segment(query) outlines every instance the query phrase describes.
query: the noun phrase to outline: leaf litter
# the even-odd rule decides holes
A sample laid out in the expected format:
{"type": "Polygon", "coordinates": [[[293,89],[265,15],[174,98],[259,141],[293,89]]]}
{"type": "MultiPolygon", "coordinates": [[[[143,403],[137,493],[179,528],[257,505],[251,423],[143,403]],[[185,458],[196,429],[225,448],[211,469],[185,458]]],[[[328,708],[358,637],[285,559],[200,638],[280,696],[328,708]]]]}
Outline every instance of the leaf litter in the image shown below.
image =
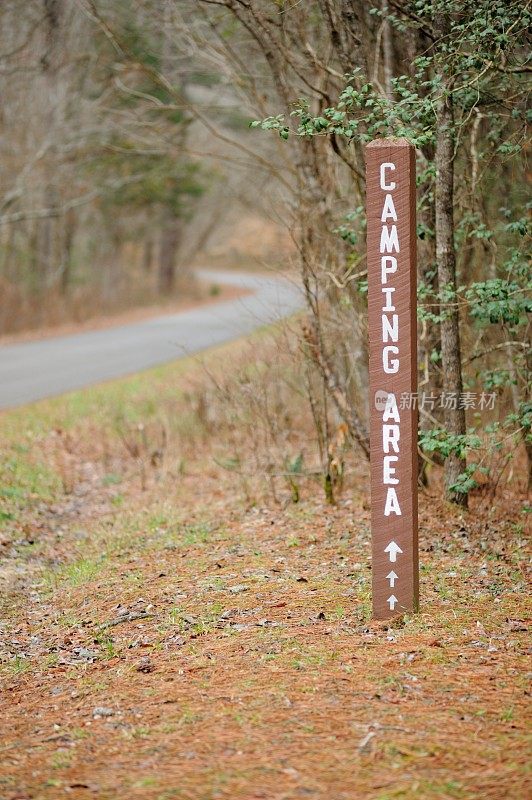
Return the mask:
{"type": "MultiPolygon", "coordinates": [[[[0,798],[54,800],[62,796],[142,800],[294,800],[305,796],[328,800],[501,800],[522,800],[532,792],[526,734],[530,693],[530,609],[526,597],[528,559],[523,521],[523,497],[508,485],[499,487],[498,501],[489,508],[474,498],[470,512],[456,511],[428,492],[420,495],[421,613],[384,623],[370,621],[369,513],[366,496],[367,477],[362,469],[347,481],[335,507],[320,502],[314,490],[302,491],[300,504],[246,503],[227,471],[212,465],[207,444],[188,473],[161,475],[141,490],[136,475],[107,450],[105,468],[95,455],[89,484],[87,464],[99,438],[95,430],[81,424],[70,435],[79,438],[70,463],[86,487],[74,501],[62,492],[21,509],[12,533],[3,538],[3,610],[0,628],[1,719],[0,798]],[[122,474],[120,504],[114,502],[116,487],[100,482],[111,460],[113,473],[122,474]],[[22,529],[34,545],[20,545],[22,529]]],[[[44,435],[33,447],[45,453],[49,443],[44,435]]]]}

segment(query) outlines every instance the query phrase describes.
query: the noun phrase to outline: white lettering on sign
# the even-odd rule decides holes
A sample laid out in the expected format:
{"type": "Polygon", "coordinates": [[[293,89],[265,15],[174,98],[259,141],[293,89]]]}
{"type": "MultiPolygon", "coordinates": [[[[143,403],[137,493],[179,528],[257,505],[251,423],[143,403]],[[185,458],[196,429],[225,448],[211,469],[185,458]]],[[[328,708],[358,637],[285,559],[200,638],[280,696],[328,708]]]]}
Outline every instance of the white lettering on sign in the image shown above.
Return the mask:
{"type": "Polygon", "coordinates": [[[386,191],[381,216],[382,226],[380,242],[382,291],[384,296],[382,311],[382,341],[384,346],[382,353],[382,365],[384,373],[390,375],[397,374],[400,368],[399,347],[386,343],[399,341],[399,318],[397,314],[388,315],[396,309],[391,298],[396,287],[387,286],[389,276],[396,274],[398,266],[396,257],[384,253],[400,252],[400,247],[397,228],[395,224],[390,226],[386,224],[389,218],[397,223],[397,214],[391,192],[397,187],[395,181],[387,182],[387,171],[393,171],[397,168],[390,162],[384,162],[380,167],[380,188],[386,191]]]}
{"type": "Polygon", "coordinates": [[[390,453],[390,447],[394,452],[399,453],[400,428],[398,424],[383,424],[383,449],[385,453],[390,453]]]}
{"type": "MultiPolygon", "coordinates": [[[[392,256],[383,256],[381,259],[381,283],[386,284],[387,282],[387,275],[395,273],[397,269],[397,259],[392,256]]],[[[391,291],[395,291],[394,287],[391,291]]]]}
{"type": "Polygon", "coordinates": [[[398,456],[387,455],[389,456],[384,456],[383,463],[383,483],[386,485],[390,484],[391,485],[400,483],[398,479],[393,477],[395,473],[395,469],[392,465],[392,462],[398,462],[398,456]]]}
{"type": "Polygon", "coordinates": [[[380,165],[380,188],[385,191],[393,191],[396,187],[395,181],[388,184],[386,182],[386,170],[395,171],[396,167],[394,163],[385,162],[380,165]]]}
{"type": "Polygon", "coordinates": [[[389,217],[395,222],[398,220],[392,195],[388,193],[385,198],[383,209],[381,217],[381,222],[386,223],[389,217]]]}
{"type": "Polygon", "coordinates": [[[395,307],[391,298],[392,295],[395,291],[395,287],[388,287],[382,288],[382,292],[386,297],[386,303],[384,307],[383,306],[383,311],[395,311],[395,307]]]}
{"type": "Polygon", "coordinates": [[[403,516],[400,508],[396,490],[393,488],[388,488],[386,498],[384,512],[384,516],[390,516],[392,513],[398,516],[403,516]]]}
{"type": "Polygon", "coordinates": [[[381,255],[385,252],[390,253],[394,251],[396,252],[400,252],[397,229],[397,225],[392,225],[390,229],[386,224],[382,229],[381,233],[380,248],[381,255]]]}
{"type": "MultiPolygon", "coordinates": [[[[388,375],[398,374],[400,367],[399,334],[399,316],[394,305],[393,297],[396,287],[391,285],[398,269],[398,259],[390,253],[400,253],[400,245],[396,223],[398,219],[392,193],[396,188],[396,182],[390,180],[389,173],[395,171],[395,164],[388,162],[380,164],[380,188],[387,193],[384,198],[381,216],[382,227],[380,241],[381,269],[381,280],[383,300],[382,309],[382,365],[384,373],[388,375]]],[[[400,457],[401,421],[396,396],[389,392],[382,415],[383,485],[386,489],[384,512],[385,517],[402,515],[398,494],[399,484],[396,467],[400,457]]],[[[402,549],[392,540],[383,551],[389,555],[390,563],[396,563],[398,554],[402,554],[402,549]]],[[[392,589],[399,576],[393,570],[386,576],[392,589]]],[[[388,599],[389,608],[393,611],[398,601],[393,593],[388,599]]]]}
{"type": "Polygon", "coordinates": [[[399,354],[399,349],[395,346],[390,345],[383,348],[383,369],[386,374],[396,374],[399,370],[399,360],[391,358],[389,354],[399,354]]]}
{"type": "Polygon", "coordinates": [[[397,314],[393,314],[391,318],[391,323],[389,317],[384,314],[382,316],[382,334],[383,342],[391,341],[398,342],[399,330],[399,319],[397,314]]]}
{"type": "Polygon", "coordinates": [[[399,423],[400,419],[399,411],[395,395],[392,392],[387,395],[385,406],[383,412],[383,422],[388,422],[392,420],[399,423]]]}

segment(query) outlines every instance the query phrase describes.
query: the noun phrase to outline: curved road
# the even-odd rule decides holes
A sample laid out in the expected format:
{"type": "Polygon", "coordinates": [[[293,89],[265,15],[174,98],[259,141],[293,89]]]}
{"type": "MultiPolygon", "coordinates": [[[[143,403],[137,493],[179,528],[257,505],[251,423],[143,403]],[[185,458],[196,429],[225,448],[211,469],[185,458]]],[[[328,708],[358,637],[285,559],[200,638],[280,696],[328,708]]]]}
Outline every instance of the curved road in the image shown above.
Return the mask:
{"type": "Polygon", "coordinates": [[[303,305],[301,292],[285,279],[237,272],[202,269],[199,274],[207,280],[252,290],[253,294],[236,299],[150,319],[118,327],[37,341],[0,346],[0,409],[13,407],[162,364],[248,334],[259,327],[290,315],[303,305]]]}

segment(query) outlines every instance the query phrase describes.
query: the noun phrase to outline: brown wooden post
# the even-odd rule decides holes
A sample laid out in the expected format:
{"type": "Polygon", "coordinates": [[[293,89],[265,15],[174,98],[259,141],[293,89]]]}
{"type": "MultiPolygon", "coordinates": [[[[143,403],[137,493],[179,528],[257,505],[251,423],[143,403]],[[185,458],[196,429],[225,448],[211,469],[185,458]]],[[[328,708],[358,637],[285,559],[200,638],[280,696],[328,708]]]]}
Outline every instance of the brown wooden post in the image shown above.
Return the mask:
{"type": "Polygon", "coordinates": [[[373,618],[386,619],[418,608],[417,443],[417,346],[415,181],[415,149],[404,139],[373,140],[366,148],[368,306],[370,353],[370,432],[373,618]]]}

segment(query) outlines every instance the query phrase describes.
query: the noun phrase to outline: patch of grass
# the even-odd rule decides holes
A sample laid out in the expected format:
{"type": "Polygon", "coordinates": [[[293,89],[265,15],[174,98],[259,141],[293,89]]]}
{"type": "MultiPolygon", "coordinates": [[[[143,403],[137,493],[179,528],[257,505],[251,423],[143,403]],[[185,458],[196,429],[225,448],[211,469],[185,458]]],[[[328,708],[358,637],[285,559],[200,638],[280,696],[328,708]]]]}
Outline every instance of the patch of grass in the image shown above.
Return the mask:
{"type": "Polygon", "coordinates": [[[49,466],[34,458],[31,452],[15,453],[12,449],[5,454],[1,454],[0,463],[0,528],[5,527],[18,518],[20,511],[39,503],[53,500],[62,490],[62,485],[59,475],[52,470],[49,466]]]}
{"type": "Polygon", "coordinates": [[[12,659],[0,665],[0,671],[4,673],[7,676],[13,676],[13,677],[22,675],[31,669],[31,663],[29,659],[17,655],[12,659]]]}
{"type": "Polygon", "coordinates": [[[210,525],[206,523],[196,523],[198,524],[184,525],[176,534],[176,539],[179,544],[185,546],[194,546],[200,544],[205,544],[209,542],[211,531],[210,525]]]}
{"type": "Polygon", "coordinates": [[[105,475],[102,479],[102,484],[105,486],[116,485],[120,484],[123,480],[121,476],[114,473],[110,473],[105,475]]]}
{"type": "Polygon", "coordinates": [[[147,776],[133,783],[133,788],[137,789],[150,788],[156,787],[160,783],[160,779],[156,777],[152,776],[147,776]]]}
{"type": "Polygon", "coordinates": [[[430,780],[424,780],[422,781],[414,781],[409,785],[386,791],[377,795],[374,800],[412,800],[444,800],[460,800],[471,795],[465,794],[462,784],[453,780],[439,782],[430,780]]]}
{"type": "Polygon", "coordinates": [[[62,614],[57,618],[56,623],[59,627],[64,628],[71,628],[79,626],[81,624],[81,620],[75,615],[69,612],[62,614]]]}
{"type": "Polygon", "coordinates": [[[177,723],[178,727],[193,725],[202,719],[202,715],[196,712],[189,708],[185,707],[180,715],[177,723]]]}
{"type": "Polygon", "coordinates": [[[52,757],[50,760],[50,765],[53,769],[60,770],[69,768],[71,765],[75,754],[65,750],[58,750],[52,757]]]}
{"type": "Polygon", "coordinates": [[[345,609],[341,606],[336,606],[333,610],[332,615],[333,619],[340,620],[344,619],[346,615],[345,609]]]}
{"type": "Polygon", "coordinates": [[[64,584],[74,587],[80,586],[92,581],[96,578],[101,575],[104,565],[104,559],[94,559],[86,557],[82,557],[53,571],[47,571],[43,576],[45,585],[52,589],[64,584]]]}
{"type": "Polygon", "coordinates": [[[63,786],[63,781],[59,779],[49,778],[44,782],[44,786],[47,788],[59,788],[63,786]]]}
{"type": "Polygon", "coordinates": [[[290,536],[286,541],[287,548],[288,547],[293,548],[301,546],[300,545],[300,540],[295,536],[290,536]]]}
{"type": "Polygon", "coordinates": [[[119,652],[112,637],[106,634],[101,634],[95,637],[95,643],[101,647],[103,651],[103,655],[104,659],[111,659],[116,657],[119,652]]]}
{"type": "Polygon", "coordinates": [[[206,607],[204,613],[200,616],[191,613],[181,607],[175,607],[170,609],[168,613],[166,630],[169,627],[175,627],[181,632],[190,632],[197,636],[200,636],[211,632],[214,628],[224,610],[223,603],[216,602],[206,607]]]}
{"type": "Polygon", "coordinates": [[[69,734],[70,738],[74,741],[81,741],[89,737],[89,733],[85,728],[75,727],[69,730],[69,734]]]}
{"type": "Polygon", "coordinates": [[[151,729],[147,726],[135,726],[128,729],[122,729],[122,735],[127,739],[144,739],[148,738],[151,734],[151,729]]]}

